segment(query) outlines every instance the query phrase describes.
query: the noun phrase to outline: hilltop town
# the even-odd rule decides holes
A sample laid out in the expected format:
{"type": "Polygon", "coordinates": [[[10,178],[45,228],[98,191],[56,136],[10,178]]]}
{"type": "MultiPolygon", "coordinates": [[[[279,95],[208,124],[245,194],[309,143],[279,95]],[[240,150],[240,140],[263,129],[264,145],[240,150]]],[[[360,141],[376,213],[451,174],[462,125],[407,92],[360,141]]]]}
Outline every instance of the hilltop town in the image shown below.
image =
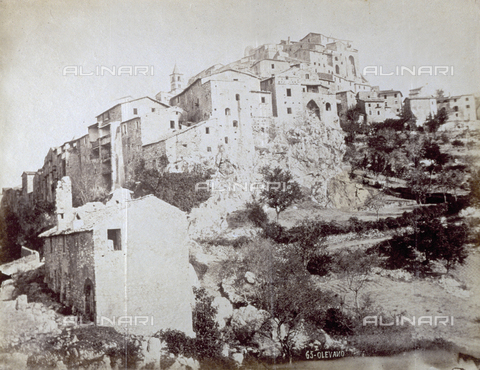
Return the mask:
{"type": "Polygon", "coordinates": [[[465,128],[477,121],[475,97],[471,95],[436,97],[422,93],[422,88],[413,89],[404,100],[401,92],[393,89],[383,90],[369,84],[360,72],[359,53],[348,40],[341,40],[315,33],[310,33],[298,41],[283,40],[277,44],[268,44],[246,50],[243,58],[227,65],[215,65],[186,80],[176,65],[170,77],[171,92],[159,92],[156,96],[126,99],[98,115],[94,124],[88,126],[88,134],[52,148],[46,153],[43,167],[35,171],[24,169],[21,188],[3,189],[2,193],[12,205],[19,196],[53,203],[56,182],[64,176],[69,176],[72,180],[75,194],[88,189],[92,192],[107,193],[119,187],[124,187],[133,179],[135,167],[143,160],[147,168],[161,168],[168,161],[167,171],[176,172],[186,171],[196,164],[211,168],[223,161],[229,161],[248,170],[252,167],[257,153],[269,147],[269,128],[278,123],[293,124],[304,112],[311,112],[325,125],[340,129],[339,118],[353,107],[359,107],[364,122],[381,122],[399,117],[405,107],[417,118],[417,125],[422,125],[429,115],[433,115],[445,108],[450,118],[450,126],[465,128]]]}
{"type": "Polygon", "coordinates": [[[432,94],[422,87],[412,89],[406,97],[397,89],[372,86],[361,73],[360,54],[350,41],[311,32],[298,41],[287,40],[245,49],[244,57],[226,65],[216,64],[187,79],[176,64],[170,76],[170,91],[137,98],[126,98],[96,116],[84,135],[49,149],[41,169],[24,169],[21,186],[2,189],[1,208],[5,221],[2,227],[2,295],[9,321],[21,323],[0,336],[0,353],[23,353],[16,360],[44,366],[97,367],[131,366],[116,331],[105,331],[101,349],[97,349],[87,330],[126,329],[137,361],[132,368],[163,368],[162,361],[176,368],[208,368],[205,358],[241,365],[250,361],[305,360],[305,349],[335,357],[377,355],[428,348],[453,350],[480,359],[480,341],[469,342],[464,335],[478,328],[472,275],[478,260],[479,197],[477,159],[479,98],[472,94],[451,96],[440,90],[432,94]],[[439,317],[463,315],[452,329],[425,327],[393,327],[391,332],[361,327],[362,317],[423,315],[430,310],[439,317]],[[412,286],[420,286],[423,294],[434,291],[444,302],[436,307],[430,295],[420,304],[412,286]],[[289,195],[284,197],[261,186],[278,182],[289,195]],[[26,347],[36,355],[25,356],[26,347]],[[468,307],[465,314],[458,300],[468,307]],[[143,325],[131,324],[139,318],[143,325]]]}

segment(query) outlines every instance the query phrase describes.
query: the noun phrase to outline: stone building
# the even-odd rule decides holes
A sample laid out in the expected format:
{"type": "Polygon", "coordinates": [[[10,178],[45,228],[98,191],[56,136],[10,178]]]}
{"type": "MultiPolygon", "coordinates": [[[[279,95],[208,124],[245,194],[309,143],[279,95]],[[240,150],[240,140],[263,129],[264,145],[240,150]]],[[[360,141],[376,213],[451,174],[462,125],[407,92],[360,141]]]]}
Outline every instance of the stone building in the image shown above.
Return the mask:
{"type": "Polygon", "coordinates": [[[189,335],[193,335],[191,304],[193,298],[191,284],[188,277],[189,265],[187,239],[188,222],[185,213],[151,195],[131,201],[128,189],[117,189],[107,203],[89,203],[77,208],[72,207],[72,192],[70,178],[64,177],[58,183],[56,191],[56,204],[57,226],[39,235],[44,239],[44,251],[47,285],[60,296],[60,301],[98,325],[110,326],[136,334],[151,335],[159,330],[168,328],[180,330],[189,335]]]}
{"type": "Polygon", "coordinates": [[[390,111],[392,115],[398,115],[401,113],[402,109],[402,99],[403,95],[400,90],[396,90],[390,89],[392,90],[382,90],[377,92],[377,95],[385,100],[386,104],[386,109],[390,111]]]}
{"type": "Polygon", "coordinates": [[[379,97],[377,91],[370,91],[368,92],[361,92],[357,93],[358,106],[365,118],[365,122],[369,123],[373,122],[375,123],[384,121],[388,116],[389,110],[387,110],[387,102],[383,97],[379,97]]]}
{"type": "Polygon", "coordinates": [[[409,110],[415,117],[417,119],[416,124],[419,125],[423,125],[426,120],[430,115],[434,116],[438,110],[437,103],[437,99],[433,96],[423,92],[423,87],[418,88],[409,90],[409,96],[404,100],[405,109],[409,110]]]}
{"type": "MultiPolygon", "coordinates": [[[[181,107],[185,112],[185,119],[194,124],[207,121],[209,123],[197,127],[201,132],[194,134],[200,136],[203,143],[200,149],[206,154],[215,156],[220,153],[228,153],[229,159],[235,162],[239,161],[243,162],[252,156],[255,149],[255,141],[262,141],[262,135],[267,135],[266,129],[272,117],[272,102],[271,93],[260,88],[260,79],[252,74],[226,68],[222,68],[216,72],[196,80],[181,93],[170,100],[171,105],[181,107]]],[[[183,138],[188,137],[181,134],[183,138]]]]}
{"type": "Polygon", "coordinates": [[[334,84],[333,79],[329,78],[324,74],[316,72],[310,67],[302,64],[297,66],[292,67],[288,70],[266,79],[261,82],[261,89],[272,93],[272,100],[273,116],[278,118],[281,121],[291,121],[300,115],[307,109],[311,110],[323,121],[327,123],[332,123],[338,118],[335,94],[331,92],[334,84]]]}
{"type": "Polygon", "coordinates": [[[352,90],[348,90],[344,91],[340,91],[336,93],[337,105],[337,112],[339,116],[339,118],[342,114],[346,114],[346,113],[349,109],[353,108],[357,105],[357,101],[355,92],[352,90]]]}
{"type": "Polygon", "coordinates": [[[445,97],[437,98],[437,108],[439,112],[443,108],[445,108],[449,116],[449,120],[456,121],[474,121],[477,119],[475,107],[475,98],[473,94],[469,94],[465,95],[461,95],[445,97]]]}

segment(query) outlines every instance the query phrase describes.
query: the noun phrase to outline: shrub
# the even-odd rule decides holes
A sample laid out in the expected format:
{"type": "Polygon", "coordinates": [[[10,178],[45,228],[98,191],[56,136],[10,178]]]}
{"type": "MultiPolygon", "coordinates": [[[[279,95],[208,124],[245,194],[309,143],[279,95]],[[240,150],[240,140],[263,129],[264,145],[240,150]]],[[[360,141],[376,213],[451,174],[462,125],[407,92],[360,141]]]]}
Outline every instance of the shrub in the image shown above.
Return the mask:
{"type": "Polygon", "coordinates": [[[308,261],[307,266],[307,270],[310,274],[314,275],[323,276],[327,275],[330,270],[333,259],[331,255],[327,254],[319,254],[314,256],[308,261]]]}
{"type": "Polygon", "coordinates": [[[177,330],[169,329],[165,329],[167,330],[162,330],[155,335],[165,342],[169,353],[177,356],[181,355],[187,357],[196,357],[195,346],[195,339],[187,336],[184,332],[177,330]]]}
{"type": "Polygon", "coordinates": [[[265,227],[268,222],[268,216],[259,202],[250,202],[246,203],[247,212],[247,216],[250,221],[253,222],[254,225],[258,227],[265,227]]]}
{"type": "Polygon", "coordinates": [[[329,308],[326,313],[325,323],[324,325],[324,329],[328,334],[333,335],[341,335],[339,336],[351,335],[353,332],[352,328],[353,326],[351,319],[338,308],[329,308]]]}
{"type": "Polygon", "coordinates": [[[465,144],[460,140],[456,139],[451,142],[452,146],[461,147],[465,146],[465,144]]]}

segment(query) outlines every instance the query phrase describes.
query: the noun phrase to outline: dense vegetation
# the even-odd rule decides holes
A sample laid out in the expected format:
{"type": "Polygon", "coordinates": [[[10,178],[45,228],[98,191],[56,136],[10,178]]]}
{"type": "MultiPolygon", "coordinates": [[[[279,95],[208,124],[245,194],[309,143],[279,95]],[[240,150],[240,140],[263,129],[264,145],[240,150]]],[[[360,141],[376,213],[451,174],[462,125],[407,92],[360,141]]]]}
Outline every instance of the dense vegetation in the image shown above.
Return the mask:
{"type": "Polygon", "coordinates": [[[175,173],[165,172],[160,169],[146,167],[145,163],[143,160],[135,169],[134,174],[134,178],[127,184],[127,188],[133,191],[136,198],[150,194],[152,194],[168,203],[177,207],[183,211],[190,212],[192,208],[197,207],[208,199],[211,195],[206,183],[211,177],[209,173],[200,168],[195,168],[194,170],[180,173],[175,173]]]}

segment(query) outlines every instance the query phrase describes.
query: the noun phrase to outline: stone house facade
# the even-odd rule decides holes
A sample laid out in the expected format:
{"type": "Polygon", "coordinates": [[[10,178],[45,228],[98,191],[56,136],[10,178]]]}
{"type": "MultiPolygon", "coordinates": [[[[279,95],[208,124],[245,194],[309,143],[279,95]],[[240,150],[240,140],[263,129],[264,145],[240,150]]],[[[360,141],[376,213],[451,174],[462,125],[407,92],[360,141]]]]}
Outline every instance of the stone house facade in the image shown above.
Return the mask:
{"type": "Polygon", "coordinates": [[[333,81],[326,79],[324,75],[316,72],[311,68],[305,65],[300,65],[292,67],[288,70],[266,79],[261,82],[261,89],[272,93],[272,100],[273,116],[278,118],[279,121],[291,121],[302,114],[307,108],[311,110],[323,121],[327,123],[331,123],[338,119],[337,110],[336,99],[335,95],[332,91],[333,81]]]}
{"type": "Polygon", "coordinates": [[[72,207],[70,178],[64,177],[59,182],[56,191],[57,226],[39,235],[44,239],[44,251],[47,285],[60,296],[60,301],[97,325],[110,326],[136,334],[151,335],[161,329],[172,328],[193,336],[191,304],[193,297],[192,288],[188,276],[189,267],[187,237],[188,220],[183,212],[153,196],[131,200],[126,189],[117,189],[107,203],[89,203],[77,208],[72,207]]]}

